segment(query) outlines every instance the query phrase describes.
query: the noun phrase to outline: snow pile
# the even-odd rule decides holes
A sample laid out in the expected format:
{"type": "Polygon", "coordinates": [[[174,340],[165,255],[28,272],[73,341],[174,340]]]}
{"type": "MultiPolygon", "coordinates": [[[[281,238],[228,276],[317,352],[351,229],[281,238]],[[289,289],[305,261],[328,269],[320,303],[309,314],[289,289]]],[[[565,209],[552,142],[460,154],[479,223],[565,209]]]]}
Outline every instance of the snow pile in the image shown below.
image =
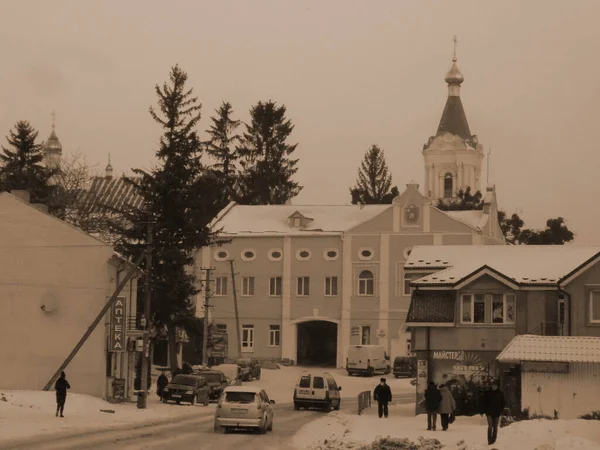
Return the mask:
{"type": "Polygon", "coordinates": [[[426,431],[426,415],[414,416],[414,405],[395,405],[391,404],[389,419],[378,419],[375,408],[370,409],[360,416],[337,412],[332,413],[305,426],[294,437],[294,446],[300,449],[322,450],[347,449],[357,450],[426,449],[481,450],[485,449],[508,450],[520,449],[535,450],[600,450],[600,428],[598,421],[576,420],[534,420],[518,422],[499,430],[497,443],[490,447],[487,443],[487,423],[485,417],[457,417],[456,422],[450,426],[449,431],[442,431],[438,416],[438,431],[426,431]]]}
{"type": "Polygon", "coordinates": [[[135,403],[112,404],[93,396],[72,393],[68,393],[63,418],[55,417],[56,407],[56,399],[54,391],[13,391],[0,389],[0,442],[36,435],[70,432],[74,433],[121,426],[157,420],[168,420],[186,416],[213,415],[215,408],[214,403],[207,407],[200,405],[192,406],[188,405],[162,404],[155,394],[149,394],[147,409],[138,409],[135,403]]]}

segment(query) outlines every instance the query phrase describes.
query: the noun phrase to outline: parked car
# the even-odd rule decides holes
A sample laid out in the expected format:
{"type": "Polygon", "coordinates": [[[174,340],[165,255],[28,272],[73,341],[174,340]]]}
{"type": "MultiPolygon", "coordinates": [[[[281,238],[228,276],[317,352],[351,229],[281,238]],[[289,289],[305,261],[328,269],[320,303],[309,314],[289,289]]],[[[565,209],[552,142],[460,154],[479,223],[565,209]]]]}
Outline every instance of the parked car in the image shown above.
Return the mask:
{"type": "Polygon", "coordinates": [[[260,380],[261,376],[261,368],[259,363],[257,359],[253,358],[241,358],[236,360],[236,364],[241,368],[241,377],[242,381],[252,381],[253,379],[260,380]]]}
{"type": "Polygon", "coordinates": [[[206,379],[200,376],[183,374],[178,374],[171,381],[164,389],[162,399],[163,403],[167,403],[169,401],[175,401],[178,405],[182,402],[188,402],[193,406],[196,402],[205,404],[205,406],[209,404],[210,388],[206,379]]]}
{"type": "Polygon", "coordinates": [[[227,379],[229,385],[241,385],[242,378],[241,373],[241,368],[236,364],[221,364],[213,367],[213,369],[223,373],[227,379]]]}
{"type": "Polygon", "coordinates": [[[399,356],[394,359],[393,370],[393,375],[397,378],[403,377],[414,378],[416,377],[417,368],[416,357],[404,356],[399,356]]]}
{"type": "Polygon", "coordinates": [[[210,393],[209,395],[211,400],[217,400],[220,396],[223,391],[229,384],[227,378],[223,372],[216,370],[210,369],[212,370],[205,370],[198,372],[200,376],[204,378],[207,382],[210,389],[210,393]]]}
{"type": "Polygon", "coordinates": [[[329,372],[318,372],[304,371],[300,376],[295,386],[293,399],[294,403],[294,409],[298,410],[301,408],[318,408],[328,412],[331,411],[332,406],[336,411],[340,409],[341,400],[340,395],[341,388],[329,372]]]}
{"type": "Polygon", "coordinates": [[[223,431],[226,432],[230,429],[239,428],[246,428],[258,430],[262,434],[273,430],[274,412],[273,406],[276,401],[270,400],[266,392],[261,388],[249,386],[232,386],[226,388],[219,400],[215,414],[214,431],[219,432],[223,431]]]}
{"type": "Polygon", "coordinates": [[[389,374],[391,371],[389,357],[382,346],[376,345],[353,345],[348,347],[348,356],[346,362],[346,369],[349,375],[360,374],[371,376],[378,374],[389,374]]]}

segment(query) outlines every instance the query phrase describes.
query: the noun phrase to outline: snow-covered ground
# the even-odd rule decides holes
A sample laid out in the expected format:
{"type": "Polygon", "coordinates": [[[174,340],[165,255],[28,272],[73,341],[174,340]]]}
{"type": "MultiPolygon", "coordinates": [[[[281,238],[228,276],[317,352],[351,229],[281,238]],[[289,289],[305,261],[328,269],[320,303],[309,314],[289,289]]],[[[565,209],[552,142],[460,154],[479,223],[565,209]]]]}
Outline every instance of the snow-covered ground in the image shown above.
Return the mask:
{"type": "Polygon", "coordinates": [[[334,412],[303,427],[294,438],[294,446],[300,449],[358,449],[362,444],[371,443],[378,437],[386,437],[407,438],[415,442],[420,437],[438,439],[447,449],[462,450],[479,450],[483,449],[512,450],[518,449],[529,450],[539,449],[548,450],[600,450],[600,425],[599,421],[573,420],[534,420],[518,422],[507,427],[500,428],[497,442],[491,447],[487,445],[487,425],[485,417],[458,417],[446,432],[442,431],[438,419],[438,431],[426,431],[426,415],[414,416],[414,404],[411,405],[391,405],[389,419],[378,419],[375,409],[369,409],[362,416],[334,412]]]}
{"type": "MultiPolygon", "coordinates": [[[[65,408],[65,418],[55,418],[55,393],[40,391],[16,391],[4,390],[0,388],[0,442],[20,438],[66,432],[71,433],[85,432],[101,429],[107,429],[140,423],[214,414],[215,407],[214,403],[208,406],[184,404],[180,405],[160,403],[156,394],[150,392],[147,408],[143,410],[137,409],[136,403],[112,404],[95,397],[69,392],[65,408]],[[115,412],[104,412],[100,410],[107,410],[115,412]]],[[[249,384],[264,387],[270,397],[278,403],[291,403],[295,382],[303,369],[298,367],[282,367],[277,370],[263,369],[261,380],[249,384]]],[[[330,370],[342,388],[342,397],[356,397],[360,391],[372,390],[380,377],[369,378],[349,377],[342,370],[330,370]]],[[[415,392],[407,379],[397,380],[389,375],[388,379],[394,393],[415,392]]]]}

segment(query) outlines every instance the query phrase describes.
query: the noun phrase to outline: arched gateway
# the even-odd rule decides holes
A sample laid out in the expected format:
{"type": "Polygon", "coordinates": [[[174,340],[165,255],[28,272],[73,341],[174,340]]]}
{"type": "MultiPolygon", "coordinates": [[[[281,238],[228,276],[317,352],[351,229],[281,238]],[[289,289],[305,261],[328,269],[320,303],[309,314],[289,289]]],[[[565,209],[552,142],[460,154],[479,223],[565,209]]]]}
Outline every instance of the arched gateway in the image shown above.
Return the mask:
{"type": "Polygon", "coordinates": [[[335,367],[337,359],[338,333],[338,323],[327,320],[305,320],[297,323],[297,364],[301,366],[335,367]]]}

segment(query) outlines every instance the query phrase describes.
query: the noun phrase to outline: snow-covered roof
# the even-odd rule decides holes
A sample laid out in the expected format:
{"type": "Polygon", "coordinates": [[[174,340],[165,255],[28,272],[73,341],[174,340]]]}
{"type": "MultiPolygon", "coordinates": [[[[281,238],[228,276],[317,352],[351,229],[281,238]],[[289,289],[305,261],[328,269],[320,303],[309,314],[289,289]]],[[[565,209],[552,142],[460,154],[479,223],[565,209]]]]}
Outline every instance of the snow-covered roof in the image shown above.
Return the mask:
{"type": "Polygon", "coordinates": [[[519,335],[514,338],[497,357],[497,361],[509,363],[517,363],[524,361],[563,362],[582,363],[600,363],[600,337],[578,336],[549,336],[527,335],[519,335]]]}
{"type": "Polygon", "coordinates": [[[485,214],[483,210],[468,210],[466,211],[445,211],[444,213],[450,217],[469,226],[482,230],[489,218],[489,215],[485,214]]]}
{"type": "Polygon", "coordinates": [[[211,225],[213,229],[222,229],[223,234],[263,234],[300,235],[313,232],[334,233],[341,233],[351,229],[377,216],[393,206],[391,205],[306,205],[302,206],[294,205],[241,205],[233,204],[211,225]],[[289,217],[297,212],[312,219],[306,228],[295,228],[290,226],[289,217]]]}
{"type": "Polygon", "coordinates": [[[477,271],[488,269],[513,282],[523,285],[554,285],[600,253],[600,246],[534,246],[482,245],[480,246],[418,246],[413,248],[405,265],[405,269],[416,271],[426,269],[439,269],[439,271],[428,275],[413,282],[414,286],[456,285],[477,271]]]}

